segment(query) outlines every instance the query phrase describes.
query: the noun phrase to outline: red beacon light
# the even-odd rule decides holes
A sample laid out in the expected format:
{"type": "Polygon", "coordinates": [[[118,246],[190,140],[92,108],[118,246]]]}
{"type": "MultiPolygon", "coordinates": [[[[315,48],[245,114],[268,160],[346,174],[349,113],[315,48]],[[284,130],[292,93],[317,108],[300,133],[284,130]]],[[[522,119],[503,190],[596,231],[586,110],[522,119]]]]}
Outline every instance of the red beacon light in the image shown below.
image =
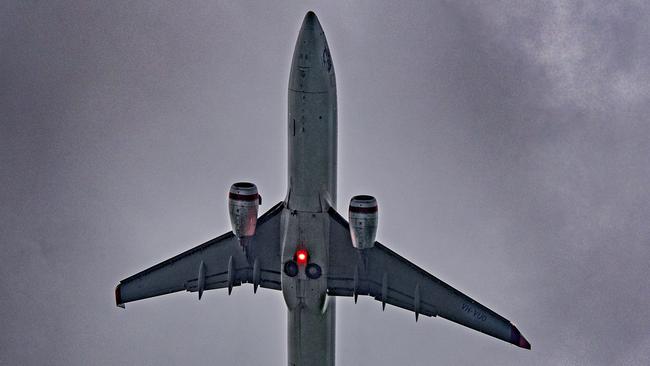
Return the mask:
{"type": "Polygon", "coordinates": [[[307,250],[303,249],[298,249],[295,254],[295,258],[296,262],[300,265],[305,265],[308,261],[309,254],[308,254],[307,250]]]}

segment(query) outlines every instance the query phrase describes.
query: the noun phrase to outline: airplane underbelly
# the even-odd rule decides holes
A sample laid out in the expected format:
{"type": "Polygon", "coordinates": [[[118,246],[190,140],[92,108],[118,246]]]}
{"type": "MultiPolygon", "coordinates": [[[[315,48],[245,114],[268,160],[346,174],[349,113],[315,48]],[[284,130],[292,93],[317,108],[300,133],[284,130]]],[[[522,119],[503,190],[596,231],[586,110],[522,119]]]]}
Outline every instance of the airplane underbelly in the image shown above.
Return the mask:
{"type": "Polygon", "coordinates": [[[327,296],[327,277],[329,258],[329,221],[326,213],[302,212],[286,209],[282,213],[281,223],[282,257],[283,266],[281,279],[282,291],[288,310],[288,365],[334,366],[335,332],[335,298],[327,296]],[[295,263],[296,267],[289,265],[295,263]]]}
{"type": "Polygon", "coordinates": [[[314,93],[289,90],[288,138],[289,142],[289,207],[299,211],[322,212],[322,199],[332,202],[336,202],[336,95],[326,92],[320,92],[314,93]]]}
{"type": "Polygon", "coordinates": [[[302,308],[315,313],[323,313],[326,309],[327,276],[329,259],[328,247],[329,237],[329,221],[324,213],[301,212],[285,209],[282,215],[282,240],[283,246],[282,261],[283,265],[282,272],[282,290],[285,301],[289,309],[302,308]]]}

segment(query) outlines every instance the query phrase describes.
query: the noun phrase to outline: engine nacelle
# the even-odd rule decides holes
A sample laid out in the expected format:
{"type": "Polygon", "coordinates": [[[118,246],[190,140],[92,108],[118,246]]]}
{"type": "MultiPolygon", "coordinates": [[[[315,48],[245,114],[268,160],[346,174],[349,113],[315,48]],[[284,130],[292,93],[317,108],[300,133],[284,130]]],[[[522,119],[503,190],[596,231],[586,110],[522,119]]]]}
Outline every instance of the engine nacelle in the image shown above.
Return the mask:
{"type": "Polygon", "coordinates": [[[240,240],[252,237],[255,233],[258,213],[258,208],[261,203],[261,197],[258,193],[256,185],[248,182],[239,182],[232,185],[229,192],[229,213],[233,232],[240,240]]]}
{"type": "Polygon", "coordinates": [[[353,246],[358,249],[364,249],[373,248],[376,236],[378,221],[378,206],[375,198],[367,195],[359,195],[353,197],[350,202],[349,209],[349,216],[350,232],[353,246]]]}

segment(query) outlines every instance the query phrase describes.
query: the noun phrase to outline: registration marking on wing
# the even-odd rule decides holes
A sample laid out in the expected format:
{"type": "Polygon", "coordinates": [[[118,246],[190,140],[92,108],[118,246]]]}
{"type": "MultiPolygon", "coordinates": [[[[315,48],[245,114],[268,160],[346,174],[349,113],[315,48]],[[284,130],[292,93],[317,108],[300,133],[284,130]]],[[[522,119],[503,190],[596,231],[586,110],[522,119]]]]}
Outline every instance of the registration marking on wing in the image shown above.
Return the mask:
{"type": "Polygon", "coordinates": [[[474,308],[470,305],[466,303],[462,303],[462,310],[463,310],[467,313],[471,314],[475,319],[482,321],[486,321],[487,316],[486,315],[486,314],[481,311],[474,308]]]}

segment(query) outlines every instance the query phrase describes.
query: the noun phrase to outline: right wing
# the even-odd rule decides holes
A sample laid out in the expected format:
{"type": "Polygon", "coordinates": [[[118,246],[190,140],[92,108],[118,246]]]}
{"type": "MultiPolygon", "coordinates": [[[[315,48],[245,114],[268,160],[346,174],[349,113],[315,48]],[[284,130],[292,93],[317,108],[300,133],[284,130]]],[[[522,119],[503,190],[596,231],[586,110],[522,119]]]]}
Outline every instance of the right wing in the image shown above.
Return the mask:
{"type": "Polygon", "coordinates": [[[244,251],[233,233],[229,232],[147,269],[123,280],[116,286],[115,293],[117,306],[124,307],[125,303],[184,290],[192,292],[199,292],[199,300],[203,290],[228,288],[230,293],[232,287],[245,283],[254,283],[254,291],[259,286],[277,290],[281,290],[281,281],[280,218],[283,205],[281,201],[258,219],[256,232],[244,251]]]}
{"type": "Polygon", "coordinates": [[[369,295],[382,302],[384,308],[386,303],[414,312],[417,321],[419,314],[430,316],[440,316],[449,320],[524,348],[530,349],[530,345],[515,326],[503,317],[447,284],[376,241],[373,248],[358,250],[352,246],[348,222],[334,210],[330,208],[330,264],[328,276],[328,294],[335,296],[354,296],[356,302],[357,295],[369,295]]]}

